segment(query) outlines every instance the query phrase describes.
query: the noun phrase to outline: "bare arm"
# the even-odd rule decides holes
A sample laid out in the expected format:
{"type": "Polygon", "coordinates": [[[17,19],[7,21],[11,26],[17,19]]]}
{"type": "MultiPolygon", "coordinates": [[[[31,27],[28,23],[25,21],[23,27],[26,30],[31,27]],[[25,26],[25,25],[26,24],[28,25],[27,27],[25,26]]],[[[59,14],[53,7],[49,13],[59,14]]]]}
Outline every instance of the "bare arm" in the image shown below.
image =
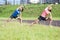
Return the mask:
{"type": "Polygon", "coordinates": [[[22,13],[20,11],[20,17],[22,20],[22,13]]]}
{"type": "Polygon", "coordinates": [[[22,19],[22,13],[20,11],[20,15],[19,13],[18,18],[22,19]]]}
{"type": "Polygon", "coordinates": [[[20,16],[22,16],[21,12],[18,18],[19,22],[22,23],[22,17],[20,16]]]}
{"type": "Polygon", "coordinates": [[[50,12],[49,17],[49,25],[51,25],[52,21],[52,14],[50,12]]]}
{"type": "Polygon", "coordinates": [[[52,19],[52,15],[50,11],[49,18],[52,19]]]}

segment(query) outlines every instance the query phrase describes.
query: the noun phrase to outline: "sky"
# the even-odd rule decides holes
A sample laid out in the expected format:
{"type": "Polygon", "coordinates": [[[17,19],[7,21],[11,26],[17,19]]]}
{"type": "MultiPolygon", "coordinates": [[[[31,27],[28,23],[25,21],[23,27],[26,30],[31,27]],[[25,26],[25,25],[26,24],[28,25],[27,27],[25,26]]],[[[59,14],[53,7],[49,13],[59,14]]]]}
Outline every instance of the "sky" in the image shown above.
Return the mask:
{"type": "MultiPolygon", "coordinates": [[[[4,4],[6,2],[4,0],[0,0],[0,4],[4,4]]],[[[14,3],[13,4],[14,0],[6,0],[13,5],[14,3]]],[[[15,4],[20,4],[20,0],[15,0],[15,4]]]]}
{"type": "Polygon", "coordinates": [[[40,1],[38,0],[30,0],[31,3],[38,3],[40,1]]]}
{"type": "MultiPolygon", "coordinates": [[[[50,0],[44,1],[46,0],[39,0],[41,1],[37,0],[30,0],[31,3],[38,3],[38,2],[42,3],[47,2],[52,3],[50,2],[54,3],[52,2],[57,2],[57,0],[50,0]]],[[[21,0],[21,3],[20,0],[15,0],[15,4],[16,4],[20,5],[19,4],[24,2],[22,2],[23,0],[21,0]]],[[[14,0],[6,0],[10,2],[8,3],[11,3],[13,5],[14,4],[14,0]]],[[[0,0],[0,4],[4,4],[6,2],[4,0],[0,0]]],[[[27,0],[24,0],[24,1],[25,4],[27,0]]],[[[60,3],[60,0],[59,1],[60,3]]]]}
{"type": "Polygon", "coordinates": [[[6,2],[4,0],[0,0],[0,4],[4,4],[6,2]]]}
{"type": "MultiPolygon", "coordinates": [[[[6,0],[10,2],[8,3],[11,3],[13,5],[14,4],[14,0],[6,0]]],[[[20,0],[15,0],[15,4],[20,4],[20,0]]]]}
{"type": "MultiPolygon", "coordinates": [[[[22,3],[23,0],[21,0],[21,3],[20,0],[15,0],[15,4],[19,4],[22,3]]],[[[40,1],[38,0],[30,0],[31,3],[38,3],[40,1]]],[[[10,2],[8,3],[11,3],[13,6],[14,2],[13,4],[14,0],[6,0],[10,2]]],[[[4,4],[5,3],[4,0],[0,0],[0,5],[1,3],[4,4]]],[[[25,4],[27,0],[24,0],[24,2],[25,4]]]]}

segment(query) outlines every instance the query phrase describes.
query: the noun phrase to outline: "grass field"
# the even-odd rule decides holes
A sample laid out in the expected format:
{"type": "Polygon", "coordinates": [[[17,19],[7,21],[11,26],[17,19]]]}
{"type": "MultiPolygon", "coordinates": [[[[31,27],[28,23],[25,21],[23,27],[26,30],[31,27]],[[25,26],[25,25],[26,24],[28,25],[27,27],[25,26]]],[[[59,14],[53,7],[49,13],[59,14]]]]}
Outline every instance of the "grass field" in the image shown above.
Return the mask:
{"type": "MultiPolygon", "coordinates": [[[[41,4],[43,5],[39,4],[35,4],[37,5],[25,5],[25,8],[22,14],[23,17],[37,17],[41,14],[44,9],[48,4],[41,4]]],[[[5,6],[1,6],[0,9],[0,17],[6,17],[4,18],[10,17],[10,16],[13,12],[18,6],[17,5],[13,6],[11,5],[7,5],[5,6]]],[[[60,11],[59,7],[60,9],[60,4],[57,5],[53,5],[52,14],[54,19],[54,17],[57,18],[55,17],[59,18],[60,16],[60,11]]]]}
{"type": "Polygon", "coordinates": [[[25,23],[20,24],[19,22],[10,22],[5,24],[3,21],[0,21],[0,40],[60,40],[60,28],[58,27],[56,27],[52,26],[52,28],[49,26],[42,25],[36,24],[32,26],[29,26],[29,24],[25,23]]]}
{"type": "MultiPolygon", "coordinates": [[[[0,40],[60,40],[60,27],[49,26],[38,24],[32,25],[34,26],[29,26],[29,24],[28,23],[24,23],[20,24],[20,23],[16,21],[17,22],[13,22],[5,23],[4,21],[0,21],[0,40]]],[[[31,5],[26,5],[23,13],[22,14],[22,18],[25,20],[33,20],[37,18],[42,12],[44,9],[48,4],[41,4],[43,5],[39,4],[37,5],[35,4],[31,5]]],[[[13,5],[15,6],[9,5],[3,5],[5,6],[1,6],[0,9],[0,20],[3,19],[4,20],[10,17],[10,16],[13,12],[18,6],[16,5],[17,6],[13,5]]],[[[60,9],[60,4],[56,5],[53,5],[52,13],[53,17],[53,20],[60,20],[60,11],[59,7],[60,9]]]]}

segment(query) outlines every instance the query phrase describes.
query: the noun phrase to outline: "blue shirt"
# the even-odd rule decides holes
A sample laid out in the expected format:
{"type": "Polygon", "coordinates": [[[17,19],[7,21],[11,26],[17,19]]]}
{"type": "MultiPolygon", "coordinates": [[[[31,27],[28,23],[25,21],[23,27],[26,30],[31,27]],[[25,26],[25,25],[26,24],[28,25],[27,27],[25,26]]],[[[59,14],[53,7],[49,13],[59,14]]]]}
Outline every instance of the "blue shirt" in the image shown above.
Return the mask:
{"type": "Polygon", "coordinates": [[[20,10],[18,9],[17,9],[13,12],[12,16],[18,16],[16,15],[20,14],[20,10]]]}

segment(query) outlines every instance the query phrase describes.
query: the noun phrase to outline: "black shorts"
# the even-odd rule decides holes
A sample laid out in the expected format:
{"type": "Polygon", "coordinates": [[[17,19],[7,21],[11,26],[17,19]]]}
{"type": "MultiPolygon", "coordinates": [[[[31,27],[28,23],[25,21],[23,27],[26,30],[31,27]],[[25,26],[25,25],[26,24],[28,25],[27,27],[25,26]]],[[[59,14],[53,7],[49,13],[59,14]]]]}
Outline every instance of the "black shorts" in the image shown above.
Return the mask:
{"type": "Polygon", "coordinates": [[[39,16],[38,19],[40,22],[41,20],[46,21],[46,18],[45,18],[41,16],[39,16]]]}
{"type": "Polygon", "coordinates": [[[13,19],[14,18],[15,19],[19,16],[15,16],[11,15],[10,18],[13,19]]]}

